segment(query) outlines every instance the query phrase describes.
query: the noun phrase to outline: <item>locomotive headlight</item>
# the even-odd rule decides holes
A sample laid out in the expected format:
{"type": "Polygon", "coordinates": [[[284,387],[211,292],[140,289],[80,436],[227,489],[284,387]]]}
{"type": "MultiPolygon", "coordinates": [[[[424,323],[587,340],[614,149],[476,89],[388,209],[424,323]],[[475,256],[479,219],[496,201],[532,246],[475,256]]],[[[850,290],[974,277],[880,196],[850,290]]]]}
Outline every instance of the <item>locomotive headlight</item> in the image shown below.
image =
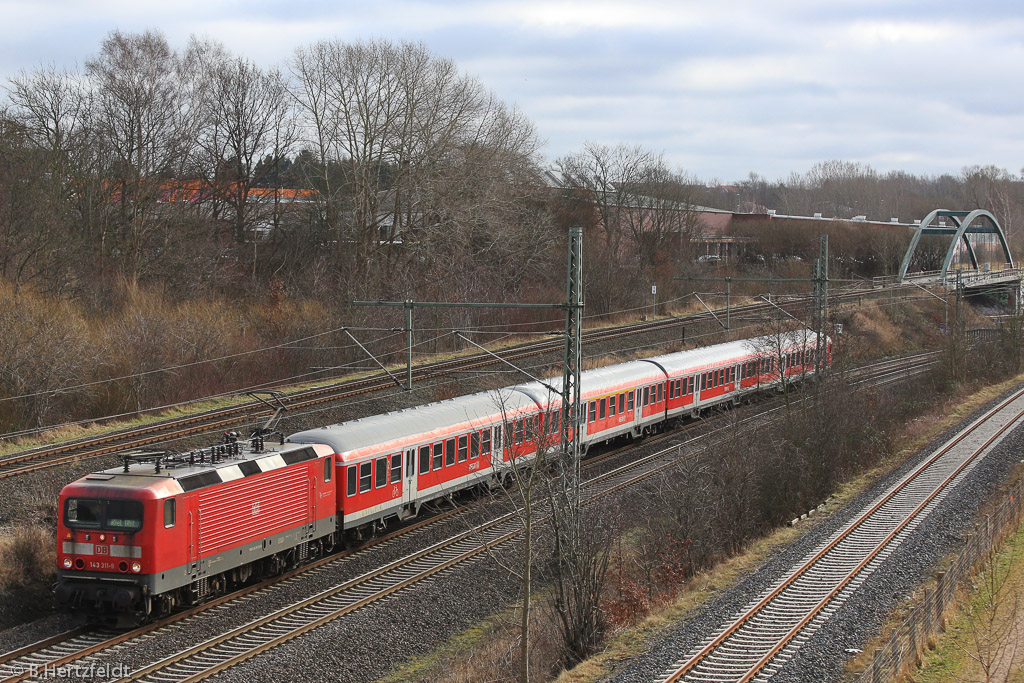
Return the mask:
{"type": "Polygon", "coordinates": [[[71,557],[67,557],[63,559],[62,564],[65,569],[69,569],[71,568],[73,563],[71,557]]]}
{"type": "Polygon", "coordinates": [[[131,569],[133,573],[140,573],[142,568],[141,563],[137,561],[131,564],[131,569]]]}

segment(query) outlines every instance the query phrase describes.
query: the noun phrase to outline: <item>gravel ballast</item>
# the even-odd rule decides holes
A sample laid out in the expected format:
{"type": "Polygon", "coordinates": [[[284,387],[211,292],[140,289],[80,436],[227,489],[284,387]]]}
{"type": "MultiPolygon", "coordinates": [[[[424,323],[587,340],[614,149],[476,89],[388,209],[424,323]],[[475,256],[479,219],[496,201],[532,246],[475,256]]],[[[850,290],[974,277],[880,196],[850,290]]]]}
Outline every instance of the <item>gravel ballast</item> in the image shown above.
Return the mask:
{"type": "MultiPolygon", "coordinates": [[[[788,683],[841,679],[848,655],[846,649],[863,649],[865,642],[878,633],[886,616],[929,577],[940,560],[961,546],[965,537],[974,528],[979,511],[991,494],[1005,482],[1024,452],[1024,427],[1017,426],[986,456],[917,529],[812,637],[771,680],[788,683]]],[[[769,588],[817,546],[848,522],[853,516],[909,472],[922,459],[980,415],[984,411],[1016,390],[1019,386],[991,402],[939,436],[917,454],[891,472],[795,542],[784,547],[738,584],[711,599],[698,614],[660,632],[645,650],[608,678],[621,683],[654,680],[719,628],[729,616],[735,614],[769,588]]]]}

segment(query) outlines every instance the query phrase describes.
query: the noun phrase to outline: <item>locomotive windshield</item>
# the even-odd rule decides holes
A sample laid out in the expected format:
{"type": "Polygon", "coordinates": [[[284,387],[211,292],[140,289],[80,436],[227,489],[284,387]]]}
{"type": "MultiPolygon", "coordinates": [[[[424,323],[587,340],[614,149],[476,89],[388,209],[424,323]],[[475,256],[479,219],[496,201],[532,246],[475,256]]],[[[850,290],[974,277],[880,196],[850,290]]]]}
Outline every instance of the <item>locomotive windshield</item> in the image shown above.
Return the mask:
{"type": "Polygon", "coordinates": [[[138,530],[142,527],[143,507],[141,502],[130,500],[105,500],[69,498],[66,503],[65,514],[65,522],[70,527],[76,528],[130,531],[138,530]]]}

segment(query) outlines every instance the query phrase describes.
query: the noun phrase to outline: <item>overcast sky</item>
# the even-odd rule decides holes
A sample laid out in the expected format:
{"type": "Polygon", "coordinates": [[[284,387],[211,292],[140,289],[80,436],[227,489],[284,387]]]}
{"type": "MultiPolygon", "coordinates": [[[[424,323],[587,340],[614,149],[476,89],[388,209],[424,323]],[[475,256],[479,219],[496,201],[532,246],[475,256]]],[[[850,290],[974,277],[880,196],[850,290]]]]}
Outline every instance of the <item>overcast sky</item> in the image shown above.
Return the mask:
{"type": "Polygon", "coordinates": [[[671,163],[705,180],[733,181],[753,171],[775,180],[829,158],[863,162],[881,171],[901,169],[920,174],[957,173],[967,164],[994,164],[1018,175],[1024,165],[1024,13],[1021,0],[720,0],[712,2],[528,0],[249,1],[189,0],[156,3],[145,0],[0,0],[0,75],[6,77],[42,64],[73,65],[93,56],[109,30],[161,29],[175,47],[183,47],[191,34],[218,39],[231,50],[264,65],[283,65],[296,46],[331,37],[347,41],[374,38],[421,41],[439,56],[448,57],[535,121],[549,160],[579,149],[585,141],[638,144],[665,153],[671,163]]]}

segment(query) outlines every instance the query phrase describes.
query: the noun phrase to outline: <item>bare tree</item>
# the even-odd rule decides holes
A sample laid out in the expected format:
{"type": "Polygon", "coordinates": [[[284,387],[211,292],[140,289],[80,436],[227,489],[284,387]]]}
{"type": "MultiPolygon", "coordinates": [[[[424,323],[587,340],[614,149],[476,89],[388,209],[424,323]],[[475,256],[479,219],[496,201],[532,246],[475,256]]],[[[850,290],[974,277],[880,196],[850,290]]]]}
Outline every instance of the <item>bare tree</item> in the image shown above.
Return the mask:
{"type": "Polygon", "coordinates": [[[611,310],[628,303],[619,299],[641,290],[674,272],[678,261],[689,257],[691,240],[702,229],[695,200],[702,190],[698,183],[681,172],[671,170],[661,155],[638,146],[618,145],[613,147],[588,142],[582,151],[562,157],[557,163],[565,189],[564,201],[573,213],[592,214],[592,223],[604,240],[588,244],[588,251],[595,256],[586,260],[591,264],[600,264],[609,271],[588,284],[588,300],[599,309],[611,310]],[[615,284],[613,291],[604,291],[606,281],[615,284]]]}
{"type": "Polygon", "coordinates": [[[478,80],[461,74],[453,62],[436,57],[421,44],[376,41],[355,43],[323,42],[297,52],[292,63],[293,91],[301,108],[301,130],[318,159],[317,182],[324,187],[327,221],[335,224],[339,248],[350,248],[356,272],[365,272],[373,262],[395,279],[395,268],[420,263],[439,234],[449,246],[460,244],[460,231],[516,216],[515,194],[507,191],[511,187],[523,188],[524,168],[532,172],[531,192],[537,186],[534,159],[539,144],[531,124],[484,89],[478,80]]]}
{"type": "Polygon", "coordinates": [[[99,54],[86,62],[86,71],[95,90],[95,127],[105,161],[103,170],[110,181],[110,197],[117,207],[116,243],[112,250],[121,256],[121,273],[130,289],[136,287],[153,255],[149,242],[169,240],[168,223],[154,207],[164,191],[167,178],[180,177],[188,162],[196,136],[197,118],[193,101],[185,87],[189,80],[183,77],[181,60],[161,34],[149,31],[139,34],[128,34],[113,30],[103,42],[99,54]]]}
{"type": "Polygon", "coordinates": [[[246,59],[215,55],[214,59],[205,61],[203,72],[207,81],[203,98],[202,127],[199,143],[203,158],[201,166],[215,197],[229,207],[235,243],[241,243],[256,238],[254,231],[259,223],[272,223],[273,219],[266,214],[264,201],[253,201],[252,189],[265,183],[277,160],[289,153],[294,137],[289,99],[283,78],[277,70],[264,70],[246,59]],[[270,164],[259,163],[266,157],[272,159],[270,164]]]}

